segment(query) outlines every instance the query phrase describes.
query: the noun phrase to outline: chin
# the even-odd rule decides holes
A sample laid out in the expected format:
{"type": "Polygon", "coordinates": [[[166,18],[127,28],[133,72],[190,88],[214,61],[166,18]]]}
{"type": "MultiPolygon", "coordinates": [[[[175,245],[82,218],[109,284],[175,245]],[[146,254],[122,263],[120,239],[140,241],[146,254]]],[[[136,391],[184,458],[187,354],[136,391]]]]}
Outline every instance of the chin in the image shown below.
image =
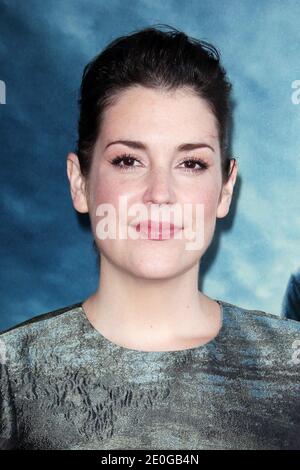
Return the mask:
{"type": "Polygon", "coordinates": [[[181,272],[178,267],[172,266],[157,266],[143,265],[139,267],[136,267],[134,270],[131,266],[130,272],[133,276],[140,279],[149,280],[159,280],[170,279],[174,277],[179,276],[181,272]]]}
{"type": "Polygon", "coordinates": [[[144,256],[133,258],[132,257],[122,264],[122,267],[136,277],[144,279],[169,279],[180,275],[191,268],[190,263],[180,257],[170,257],[170,255],[165,257],[152,255],[152,257],[144,256]]]}

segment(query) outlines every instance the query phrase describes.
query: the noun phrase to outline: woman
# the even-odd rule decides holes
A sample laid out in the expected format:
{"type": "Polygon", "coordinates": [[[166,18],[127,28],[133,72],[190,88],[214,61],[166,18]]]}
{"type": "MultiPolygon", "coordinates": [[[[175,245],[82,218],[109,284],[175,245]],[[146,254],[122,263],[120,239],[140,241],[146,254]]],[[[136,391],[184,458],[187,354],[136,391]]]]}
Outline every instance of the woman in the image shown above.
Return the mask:
{"type": "Polygon", "coordinates": [[[101,261],[101,274],[97,291],[82,302],[35,317],[3,333],[1,337],[6,347],[6,360],[1,369],[2,417],[1,438],[2,448],[52,449],[219,449],[300,448],[299,366],[293,345],[300,336],[299,324],[262,311],[250,311],[224,301],[210,298],[197,289],[198,271],[202,257],[211,243],[217,218],[225,217],[229,210],[237,174],[237,162],[227,153],[230,118],[230,85],[215,48],[207,43],[195,40],[172,28],[168,32],[151,27],[115,40],[85,68],[81,88],[78,148],[67,156],[67,170],[74,207],[79,212],[89,214],[95,242],[101,261]],[[167,208],[193,208],[181,222],[164,224],[167,208]],[[112,207],[108,238],[101,223],[112,207]],[[194,238],[200,233],[200,243],[188,248],[194,238]],[[133,212],[135,203],[143,208],[145,212],[133,212]],[[161,209],[162,222],[151,209],[161,209]],[[115,238],[113,228],[114,222],[121,230],[115,238]],[[132,236],[120,236],[126,227],[132,236]]]}

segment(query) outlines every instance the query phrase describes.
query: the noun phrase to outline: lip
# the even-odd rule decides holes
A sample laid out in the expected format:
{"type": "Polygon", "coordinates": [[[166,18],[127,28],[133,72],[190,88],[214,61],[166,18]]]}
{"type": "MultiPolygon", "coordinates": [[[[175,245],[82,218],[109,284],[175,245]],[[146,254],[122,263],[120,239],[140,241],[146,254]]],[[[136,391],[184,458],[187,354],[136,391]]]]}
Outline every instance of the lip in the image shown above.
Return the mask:
{"type": "Polygon", "coordinates": [[[175,233],[177,233],[182,230],[182,227],[173,224],[168,222],[158,222],[151,220],[144,220],[134,226],[138,232],[144,235],[149,239],[154,240],[164,240],[168,239],[173,238],[175,233]]]}

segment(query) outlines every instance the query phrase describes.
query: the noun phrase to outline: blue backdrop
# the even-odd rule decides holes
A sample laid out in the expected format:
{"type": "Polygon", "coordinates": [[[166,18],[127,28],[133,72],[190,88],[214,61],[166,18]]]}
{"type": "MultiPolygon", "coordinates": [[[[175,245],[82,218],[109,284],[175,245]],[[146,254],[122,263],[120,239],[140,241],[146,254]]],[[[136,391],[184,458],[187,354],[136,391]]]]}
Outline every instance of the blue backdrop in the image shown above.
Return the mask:
{"type": "Polygon", "coordinates": [[[85,219],[78,216],[72,205],[66,172],[66,155],[75,146],[78,111],[77,100],[83,66],[110,41],[119,36],[155,23],[165,23],[183,30],[189,35],[212,42],[221,52],[224,64],[234,86],[235,120],[233,139],[233,152],[238,158],[240,176],[236,188],[236,195],[229,218],[219,222],[214,241],[203,261],[201,287],[206,294],[245,307],[280,314],[283,295],[290,275],[299,265],[300,203],[299,175],[300,171],[300,106],[293,97],[292,83],[300,78],[299,46],[300,42],[300,2],[296,0],[206,0],[165,1],[143,0],[136,1],[102,0],[0,0],[0,75],[2,95],[0,99],[1,189],[1,301],[0,329],[4,329],[33,316],[83,300],[97,287],[98,272],[91,234],[85,219]]]}

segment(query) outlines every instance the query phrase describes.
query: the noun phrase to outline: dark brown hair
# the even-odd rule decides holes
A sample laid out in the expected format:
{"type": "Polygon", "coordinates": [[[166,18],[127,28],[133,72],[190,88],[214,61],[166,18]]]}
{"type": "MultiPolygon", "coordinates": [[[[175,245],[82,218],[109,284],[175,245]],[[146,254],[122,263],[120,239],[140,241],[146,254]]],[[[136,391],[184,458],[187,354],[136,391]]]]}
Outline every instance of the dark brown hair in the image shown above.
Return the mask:
{"type": "Polygon", "coordinates": [[[231,119],[231,112],[230,93],[232,86],[226,77],[226,73],[220,62],[220,56],[218,50],[209,43],[190,37],[173,27],[164,24],[159,26],[167,27],[166,31],[153,27],[148,27],[125,36],[121,36],[110,43],[104,50],[85,66],[83,73],[79,99],[80,113],[78,125],[78,136],[76,152],[78,156],[83,176],[88,177],[90,169],[94,147],[101,129],[101,125],[105,109],[113,103],[121,91],[135,85],[140,85],[150,88],[163,88],[167,90],[174,90],[181,87],[189,87],[200,97],[206,101],[213,113],[217,122],[220,146],[223,181],[227,180],[229,176],[230,160],[229,151],[229,135],[231,119]]]}

